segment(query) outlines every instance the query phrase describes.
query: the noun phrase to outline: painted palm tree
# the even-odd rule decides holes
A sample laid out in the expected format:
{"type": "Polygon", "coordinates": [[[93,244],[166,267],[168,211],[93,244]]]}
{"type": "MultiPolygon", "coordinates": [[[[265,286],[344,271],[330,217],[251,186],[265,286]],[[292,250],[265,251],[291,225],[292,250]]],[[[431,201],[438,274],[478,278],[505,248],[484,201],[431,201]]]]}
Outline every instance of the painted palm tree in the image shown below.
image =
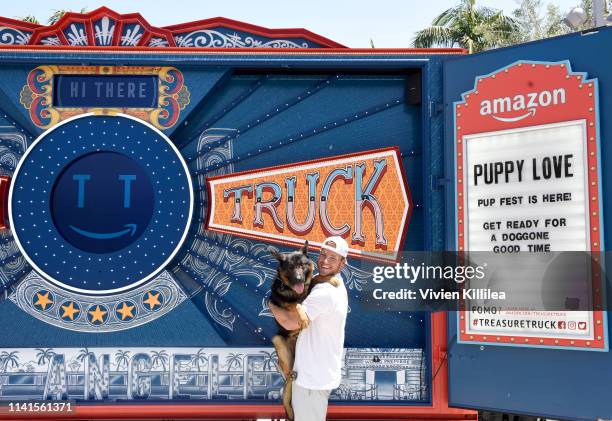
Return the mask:
{"type": "Polygon", "coordinates": [[[156,351],[151,351],[152,355],[152,365],[155,367],[162,365],[163,371],[166,371],[166,365],[169,359],[168,355],[165,350],[162,350],[158,352],[156,351]]]}
{"type": "Polygon", "coordinates": [[[41,348],[36,348],[37,353],[36,358],[37,356],[37,363],[39,366],[47,363],[52,360],[56,353],[54,352],[52,348],[45,349],[41,348]]]}
{"type": "Polygon", "coordinates": [[[510,43],[516,33],[520,30],[518,22],[511,17],[504,15],[501,11],[486,7],[476,7],[476,0],[462,0],[458,5],[443,12],[434,19],[431,26],[417,32],[413,40],[413,45],[418,48],[428,48],[437,46],[450,47],[461,47],[467,49],[470,54],[488,49],[506,45],[510,43]]]}
{"type": "Polygon", "coordinates": [[[85,358],[86,358],[90,355],[93,355],[93,352],[89,351],[87,347],[83,348],[84,349],[79,350],[79,353],[76,357],[79,362],[84,362],[85,358]]]}
{"type": "Polygon", "coordinates": [[[19,367],[19,359],[18,355],[19,351],[13,351],[9,353],[4,350],[0,355],[0,365],[2,369],[0,373],[5,373],[9,365],[13,368],[19,367]]]}
{"type": "Polygon", "coordinates": [[[243,368],[242,367],[242,360],[243,354],[239,353],[233,354],[235,353],[229,353],[226,358],[226,363],[228,367],[228,370],[231,370],[234,365],[235,365],[237,369],[243,368]]]}
{"type": "Polygon", "coordinates": [[[278,366],[278,357],[276,351],[271,352],[263,351],[259,351],[264,354],[263,366],[263,370],[270,371],[274,368],[272,367],[277,368],[278,366]]]}
{"type": "Polygon", "coordinates": [[[117,365],[117,370],[120,370],[121,366],[125,365],[126,369],[128,368],[130,353],[130,351],[124,351],[120,349],[115,353],[115,361],[117,365]]]}
{"type": "Polygon", "coordinates": [[[200,348],[197,352],[197,353],[192,355],[192,359],[190,361],[191,364],[196,366],[199,372],[200,371],[201,371],[202,366],[206,367],[208,364],[208,356],[204,353],[204,349],[200,348]]]}

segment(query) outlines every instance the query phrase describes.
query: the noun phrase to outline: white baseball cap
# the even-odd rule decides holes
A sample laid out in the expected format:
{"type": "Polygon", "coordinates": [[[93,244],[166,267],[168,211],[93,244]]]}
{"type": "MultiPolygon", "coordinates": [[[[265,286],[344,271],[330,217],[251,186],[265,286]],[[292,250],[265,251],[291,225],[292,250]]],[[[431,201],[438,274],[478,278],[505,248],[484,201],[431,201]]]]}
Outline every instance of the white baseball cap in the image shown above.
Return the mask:
{"type": "Polygon", "coordinates": [[[333,252],[338,254],[343,257],[347,258],[349,248],[348,244],[342,237],[336,236],[331,236],[326,239],[323,243],[322,248],[333,252]]]}

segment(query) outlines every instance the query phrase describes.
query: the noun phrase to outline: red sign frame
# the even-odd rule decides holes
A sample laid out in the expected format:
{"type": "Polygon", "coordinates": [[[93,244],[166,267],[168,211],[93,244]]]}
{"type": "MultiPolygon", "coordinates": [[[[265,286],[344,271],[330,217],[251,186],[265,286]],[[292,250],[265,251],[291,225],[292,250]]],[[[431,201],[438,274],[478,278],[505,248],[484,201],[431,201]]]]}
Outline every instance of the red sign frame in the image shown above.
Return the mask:
{"type": "MultiPolygon", "coordinates": [[[[477,77],[474,89],[463,94],[462,99],[454,104],[455,132],[456,203],[457,251],[468,253],[466,242],[467,227],[465,203],[467,171],[463,169],[466,144],[464,136],[580,120],[586,121],[588,178],[589,216],[590,216],[589,251],[596,253],[603,250],[601,231],[602,227],[600,194],[599,133],[598,120],[597,79],[589,79],[585,73],[572,72],[569,62],[543,62],[520,61],[497,70],[488,75],[477,77]],[[556,101],[554,95],[563,89],[563,101],[556,101]],[[516,100],[524,106],[506,106],[516,100]]],[[[513,335],[481,335],[467,333],[467,311],[462,303],[459,314],[459,341],[466,343],[495,344],[519,346],[607,350],[607,332],[605,312],[599,310],[593,311],[594,340],[589,340],[513,335]]],[[[602,309],[602,296],[599,288],[594,288],[593,302],[596,309],[602,309]]],[[[600,257],[594,254],[593,259],[597,261],[600,257]]],[[[599,273],[594,271],[593,276],[598,277],[599,273]]]]}

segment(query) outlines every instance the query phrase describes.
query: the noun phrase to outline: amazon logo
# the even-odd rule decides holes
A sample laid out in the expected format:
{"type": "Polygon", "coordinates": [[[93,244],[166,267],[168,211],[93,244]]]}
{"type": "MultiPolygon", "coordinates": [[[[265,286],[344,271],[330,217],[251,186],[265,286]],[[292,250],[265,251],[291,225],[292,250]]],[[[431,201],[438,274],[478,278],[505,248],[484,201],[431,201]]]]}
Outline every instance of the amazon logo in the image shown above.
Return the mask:
{"type": "Polygon", "coordinates": [[[95,253],[111,253],[126,247],[138,239],[148,225],[153,214],[154,202],[153,188],[148,176],[136,161],[120,153],[103,151],[90,153],[71,162],[57,178],[52,191],[51,210],[53,220],[60,234],[71,244],[84,251],[95,253]]]}
{"type": "Polygon", "coordinates": [[[562,88],[551,90],[547,90],[516,95],[483,100],[480,104],[480,115],[485,116],[489,115],[496,120],[504,122],[512,122],[519,121],[536,114],[538,108],[543,107],[547,107],[566,103],[566,91],[562,88]],[[509,115],[501,116],[498,114],[505,114],[511,112],[515,115],[509,115]]]}

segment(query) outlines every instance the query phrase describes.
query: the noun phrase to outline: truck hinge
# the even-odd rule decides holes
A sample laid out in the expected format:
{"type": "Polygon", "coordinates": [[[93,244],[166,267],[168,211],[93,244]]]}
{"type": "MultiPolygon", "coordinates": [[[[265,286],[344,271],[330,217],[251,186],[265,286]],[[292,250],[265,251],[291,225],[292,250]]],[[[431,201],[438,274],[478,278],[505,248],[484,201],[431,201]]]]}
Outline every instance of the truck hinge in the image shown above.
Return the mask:
{"type": "Polygon", "coordinates": [[[451,182],[451,178],[442,177],[435,175],[431,175],[431,189],[434,190],[438,190],[444,187],[451,182]]]}
{"type": "Polygon", "coordinates": [[[440,102],[432,100],[430,100],[429,103],[429,114],[430,118],[433,117],[437,116],[439,114],[443,113],[444,109],[444,104],[440,102]]]}

